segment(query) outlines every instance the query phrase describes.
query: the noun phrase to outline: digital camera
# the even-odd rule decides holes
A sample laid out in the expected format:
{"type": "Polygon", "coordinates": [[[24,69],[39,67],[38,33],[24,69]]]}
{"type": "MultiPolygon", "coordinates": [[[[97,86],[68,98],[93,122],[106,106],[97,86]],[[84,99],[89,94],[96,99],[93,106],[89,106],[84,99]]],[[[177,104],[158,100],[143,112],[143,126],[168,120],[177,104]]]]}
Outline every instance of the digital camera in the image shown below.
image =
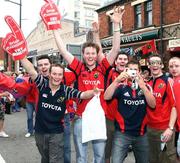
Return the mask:
{"type": "Polygon", "coordinates": [[[137,76],[137,72],[138,71],[129,69],[128,68],[127,73],[130,77],[136,77],[137,76]]]}

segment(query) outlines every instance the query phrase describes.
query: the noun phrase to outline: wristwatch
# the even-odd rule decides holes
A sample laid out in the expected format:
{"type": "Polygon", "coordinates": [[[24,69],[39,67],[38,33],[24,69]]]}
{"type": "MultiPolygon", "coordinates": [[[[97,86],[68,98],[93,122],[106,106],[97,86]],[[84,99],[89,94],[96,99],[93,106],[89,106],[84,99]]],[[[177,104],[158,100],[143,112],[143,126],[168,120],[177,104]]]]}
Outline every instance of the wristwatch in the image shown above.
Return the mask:
{"type": "Polygon", "coordinates": [[[174,131],[174,127],[169,126],[168,128],[173,131],[174,131]]]}

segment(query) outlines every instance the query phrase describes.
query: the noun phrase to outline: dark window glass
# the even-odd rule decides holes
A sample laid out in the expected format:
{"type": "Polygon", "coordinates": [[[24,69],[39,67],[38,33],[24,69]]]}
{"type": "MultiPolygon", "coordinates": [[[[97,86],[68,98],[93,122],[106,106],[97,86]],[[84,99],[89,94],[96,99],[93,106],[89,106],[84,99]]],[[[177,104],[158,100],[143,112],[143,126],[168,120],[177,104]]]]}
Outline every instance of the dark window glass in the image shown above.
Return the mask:
{"type": "Polygon", "coordinates": [[[148,26],[152,25],[152,1],[149,1],[145,3],[145,26],[148,26]]]}
{"type": "Polygon", "coordinates": [[[141,28],[142,27],[141,18],[142,17],[141,10],[141,3],[140,5],[136,5],[135,8],[135,28],[141,28]]]}

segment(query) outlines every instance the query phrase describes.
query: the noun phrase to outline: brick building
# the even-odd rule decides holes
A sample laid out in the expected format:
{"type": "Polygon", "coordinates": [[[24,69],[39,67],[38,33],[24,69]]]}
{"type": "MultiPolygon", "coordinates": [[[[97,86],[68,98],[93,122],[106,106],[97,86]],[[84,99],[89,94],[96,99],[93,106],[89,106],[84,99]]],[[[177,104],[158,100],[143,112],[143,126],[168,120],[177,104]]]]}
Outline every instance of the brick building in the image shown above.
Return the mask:
{"type": "MultiPolygon", "coordinates": [[[[124,48],[132,50],[136,49],[139,47],[141,47],[151,40],[155,38],[156,47],[159,53],[162,57],[166,63],[171,55],[180,55],[180,0],[119,0],[115,0],[110,3],[102,7],[97,10],[100,27],[100,34],[101,42],[102,46],[105,51],[110,49],[112,45],[113,24],[112,24],[110,19],[105,15],[109,12],[110,14],[113,10],[114,6],[120,6],[125,9],[125,11],[122,22],[121,29],[121,48],[124,48]]],[[[145,59],[141,64],[146,64],[145,59]]]]}

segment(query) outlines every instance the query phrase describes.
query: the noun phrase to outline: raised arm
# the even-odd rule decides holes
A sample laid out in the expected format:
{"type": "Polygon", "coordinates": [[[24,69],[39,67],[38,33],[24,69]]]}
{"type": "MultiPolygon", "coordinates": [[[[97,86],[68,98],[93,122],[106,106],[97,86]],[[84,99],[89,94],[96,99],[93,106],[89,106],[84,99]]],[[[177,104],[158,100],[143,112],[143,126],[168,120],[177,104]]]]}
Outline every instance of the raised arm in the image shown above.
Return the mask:
{"type": "Polygon", "coordinates": [[[32,80],[35,80],[38,74],[35,69],[32,63],[25,57],[22,59],[21,58],[21,63],[22,65],[26,70],[30,76],[32,80]]]}
{"type": "Polygon", "coordinates": [[[153,97],[153,93],[152,88],[150,88],[148,89],[143,79],[140,75],[141,74],[137,74],[138,76],[138,78],[136,80],[139,86],[143,92],[146,99],[147,104],[152,108],[155,108],[156,104],[156,101],[154,95],[153,97]]]}
{"type": "Polygon", "coordinates": [[[113,39],[112,42],[112,48],[107,56],[107,59],[112,66],[118,53],[120,48],[120,25],[122,20],[122,16],[123,16],[125,10],[123,10],[119,7],[115,7],[114,10],[113,14],[111,15],[109,15],[114,25],[113,39]]]}
{"type": "Polygon", "coordinates": [[[58,31],[61,27],[60,21],[61,19],[61,15],[58,9],[58,7],[53,1],[47,0],[49,1],[45,0],[45,4],[42,7],[40,12],[40,16],[41,16],[43,21],[47,28],[47,30],[53,30],[54,37],[57,45],[60,52],[60,56],[61,54],[63,57],[70,65],[74,58],[74,56],[72,54],[67,51],[65,46],[61,38],[59,31],[58,31]]]}
{"type": "Polygon", "coordinates": [[[64,59],[69,63],[67,64],[71,64],[74,58],[74,56],[69,52],[67,50],[64,44],[58,31],[59,30],[54,30],[53,32],[56,43],[58,48],[60,52],[60,55],[62,55],[64,59]]]}
{"type": "Polygon", "coordinates": [[[94,43],[98,44],[98,45],[100,49],[98,55],[98,62],[101,62],[102,60],[105,56],[104,56],[101,44],[99,34],[99,24],[97,22],[93,22],[92,25],[93,40],[94,43]]]}
{"type": "Polygon", "coordinates": [[[126,72],[122,72],[111,84],[106,90],[104,94],[104,99],[107,100],[111,100],[114,93],[116,89],[116,88],[120,85],[118,84],[125,80],[129,77],[127,73],[126,72]]]}

